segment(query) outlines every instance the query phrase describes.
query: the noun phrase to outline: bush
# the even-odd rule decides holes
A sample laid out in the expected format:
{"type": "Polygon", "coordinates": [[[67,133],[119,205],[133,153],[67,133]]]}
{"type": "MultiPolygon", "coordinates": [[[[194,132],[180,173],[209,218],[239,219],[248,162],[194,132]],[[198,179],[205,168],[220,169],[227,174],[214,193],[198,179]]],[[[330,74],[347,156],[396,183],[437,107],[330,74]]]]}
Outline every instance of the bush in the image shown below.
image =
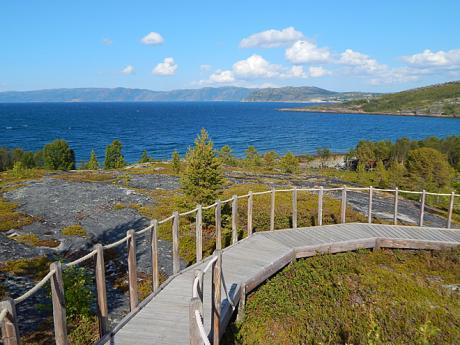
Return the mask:
{"type": "Polygon", "coordinates": [[[245,161],[248,166],[260,166],[261,164],[261,158],[256,148],[252,145],[248,147],[245,152],[245,161]]]}
{"type": "Polygon", "coordinates": [[[263,157],[264,164],[267,169],[271,170],[274,168],[276,161],[279,157],[279,155],[274,151],[268,151],[270,152],[266,152],[263,157]]]}
{"type": "Polygon", "coordinates": [[[195,146],[189,149],[185,158],[185,168],[181,177],[181,187],[189,202],[198,203],[204,205],[211,204],[216,200],[220,190],[222,189],[224,178],[220,159],[217,158],[213,148],[213,143],[210,139],[206,130],[202,129],[195,141],[195,146]]]}
{"type": "Polygon", "coordinates": [[[218,153],[218,157],[221,159],[222,163],[229,166],[233,166],[236,165],[236,159],[233,154],[233,151],[229,145],[225,145],[220,149],[218,153]]]}
{"type": "Polygon", "coordinates": [[[43,151],[44,164],[47,169],[54,170],[71,170],[75,168],[75,158],[74,151],[71,149],[66,141],[61,139],[58,139],[44,146],[43,151]]]}
{"type": "Polygon", "coordinates": [[[280,166],[283,172],[288,173],[293,173],[298,172],[299,168],[299,160],[293,153],[289,152],[287,154],[280,159],[280,166]]]}
{"type": "Polygon", "coordinates": [[[181,170],[181,165],[180,156],[176,149],[172,154],[172,163],[173,171],[175,174],[179,174],[181,170]]]}
{"type": "Polygon", "coordinates": [[[144,150],[139,161],[139,163],[144,164],[142,163],[146,163],[153,162],[153,158],[148,154],[147,150],[144,150]]]}
{"type": "Polygon", "coordinates": [[[122,145],[120,141],[118,140],[114,140],[111,144],[107,145],[105,153],[105,157],[104,168],[107,169],[117,169],[121,168],[125,166],[125,163],[124,158],[122,152],[122,145]]]}
{"type": "Polygon", "coordinates": [[[91,305],[94,303],[95,299],[91,289],[92,283],[92,279],[90,274],[85,268],[74,266],[66,268],[63,272],[63,279],[65,290],[65,300],[67,317],[72,320],[75,320],[81,317],[87,317],[91,316],[91,305]]]}

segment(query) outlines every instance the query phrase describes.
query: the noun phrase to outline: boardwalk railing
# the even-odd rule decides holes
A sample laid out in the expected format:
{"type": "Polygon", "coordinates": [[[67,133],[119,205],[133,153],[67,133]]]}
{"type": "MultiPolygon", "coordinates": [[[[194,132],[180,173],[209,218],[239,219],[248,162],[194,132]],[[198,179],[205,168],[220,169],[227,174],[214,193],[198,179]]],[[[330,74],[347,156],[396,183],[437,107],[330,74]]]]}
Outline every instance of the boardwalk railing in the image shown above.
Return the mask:
{"type": "Polygon", "coordinates": [[[411,191],[395,189],[361,188],[344,186],[339,188],[304,188],[282,189],[259,192],[251,192],[222,201],[218,201],[208,206],[197,205],[195,209],[183,213],[175,212],[170,216],[160,221],[152,220],[149,226],[139,231],[129,230],[124,237],[113,243],[104,245],[97,243],[91,252],[71,262],[65,263],[57,262],[51,263],[49,273],[32,288],[22,295],[14,299],[8,298],[0,303],[0,325],[4,345],[20,345],[20,339],[16,306],[38,292],[46,284],[50,282],[53,314],[55,341],[57,345],[68,345],[66,311],[64,293],[64,284],[62,276],[63,269],[77,265],[95,257],[95,273],[97,304],[97,314],[100,338],[109,333],[108,320],[108,309],[105,274],[104,251],[114,248],[126,243],[128,255],[128,268],[129,302],[131,313],[137,308],[139,303],[137,277],[136,238],[141,235],[148,234],[151,258],[153,295],[157,293],[176,275],[180,273],[179,240],[180,217],[195,215],[196,262],[203,261],[203,210],[214,209],[215,215],[215,255],[203,271],[197,271],[193,286],[193,291],[190,307],[190,329],[191,341],[197,344],[210,344],[203,322],[203,278],[207,270],[212,267],[213,311],[210,336],[217,345],[219,337],[212,334],[221,334],[220,322],[221,285],[231,306],[235,308],[235,302],[230,298],[221,269],[222,227],[221,209],[224,204],[231,203],[231,244],[238,243],[238,200],[247,199],[247,235],[251,236],[253,232],[253,200],[255,196],[270,195],[270,230],[275,230],[276,193],[292,193],[292,228],[298,228],[298,215],[297,200],[299,192],[318,193],[317,225],[323,225],[323,197],[325,192],[341,193],[340,223],[346,223],[347,192],[368,192],[368,223],[372,222],[374,192],[394,193],[393,223],[398,224],[398,201],[401,194],[413,194],[420,195],[420,209],[418,225],[424,226],[426,195],[449,197],[449,203],[446,227],[451,229],[455,198],[460,196],[453,192],[449,194],[411,191]],[[160,286],[159,280],[158,243],[158,225],[171,222],[173,255],[173,276],[160,286]]]}

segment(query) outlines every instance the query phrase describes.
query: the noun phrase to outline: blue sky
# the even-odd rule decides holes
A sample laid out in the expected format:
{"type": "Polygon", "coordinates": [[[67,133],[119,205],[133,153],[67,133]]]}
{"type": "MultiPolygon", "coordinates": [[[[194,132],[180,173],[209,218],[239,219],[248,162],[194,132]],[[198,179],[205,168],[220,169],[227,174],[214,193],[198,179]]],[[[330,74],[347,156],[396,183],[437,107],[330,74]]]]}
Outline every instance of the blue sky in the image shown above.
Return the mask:
{"type": "Polygon", "coordinates": [[[428,84],[460,79],[460,1],[266,1],[105,1],[47,1],[3,0],[0,5],[0,91],[69,87],[125,87],[161,90],[233,85],[255,87],[265,86],[312,85],[339,91],[395,91],[428,84]]]}

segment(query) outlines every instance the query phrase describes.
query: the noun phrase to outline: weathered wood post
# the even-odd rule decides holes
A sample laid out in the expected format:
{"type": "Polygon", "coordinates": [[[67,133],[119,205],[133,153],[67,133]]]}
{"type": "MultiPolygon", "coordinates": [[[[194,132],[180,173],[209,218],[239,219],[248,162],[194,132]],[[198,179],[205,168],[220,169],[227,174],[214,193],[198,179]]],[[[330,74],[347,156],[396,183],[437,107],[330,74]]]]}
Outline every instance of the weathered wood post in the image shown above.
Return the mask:
{"type": "Polygon", "coordinates": [[[423,226],[424,220],[424,212],[425,206],[426,194],[426,190],[423,190],[422,193],[420,209],[419,225],[420,227],[423,226]]]}
{"type": "Polygon", "coordinates": [[[270,231],[274,231],[275,227],[275,195],[276,193],[274,187],[272,187],[271,192],[271,196],[270,221],[270,231]]]}
{"type": "Polygon", "coordinates": [[[213,345],[219,345],[220,339],[220,332],[221,310],[221,282],[222,260],[222,254],[220,250],[216,250],[215,255],[217,255],[217,260],[213,263],[212,288],[212,318],[211,323],[213,339],[213,345]]]}
{"type": "Polygon", "coordinates": [[[131,229],[127,233],[128,241],[127,239],[128,255],[128,273],[129,293],[130,311],[134,310],[138,304],[138,295],[137,272],[137,267],[136,248],[136,244],[135,231],[131,229]]]}
{"type": "MultiPolygon", "coordinates": [[[[203,344],[200,333],[199,328],[197,323],[195,311],[200,309],[201,302],[199,298],[198,297],[194,297],[190,299],[189,310],[189,329],[190,345],[201,345],[203,344]]],[[[202,315],[200,312],[200,318],[202,323],[202,315]]]]}
{"type": "Polygon", "coordinates": [[[247,228],[248,236],[251,236],[253,231],[253,226],[252,222],[253,218],[252,213],[253,215],[253,195],[252,191],[249,191],[248,196],[248,201],[247,220],[247,228]]]}
{"type": "Polygon", "coordinates": [[[237,228],[238,222],[238,199],[237,195],[233,195],[232,200],[232,244],[233,244],[237,243],[238,239],[238,232],[237,228]]]}
{"type": "Polygon", "coordinates": [[[324,192],[323,190],[323,186],[320,186],[318,194],[318,216],[317,214],[318,220],[318,225],[321,226],[323,221],[323,196],[324,192]]]}
{"type": "Polygon", "coordinates": [[[150,250],[151,256],[152,278],[152,289],[154,293],[157,292],[160,284],[159,281],[159,272],[158,249],[158,222],[155,218],[151,223],[150,236],[150,250]]]}
{"type": "Polygon", "coordinates": [[[55,271],[50,280],[51,288],[52,299],[53,313],[54,327],[55,341],[56,345],[67,345],[68,343],[67,333],[66,312],[65,304],[64,287],[63,279],[62,274],[62,266],[61,262],[53,262],[50,266],[50,271],[55,271]]]}
{"type": "Polygon", "coordinates": [[[295,230],[297,227],[297,187],[294,187],[293,191],[292,192],[292,226],[295,230]]]}
{"type": "Polygon", "coordinates": [[[97,297],[97,311],[98,323],[99,337],[102,338],[106,334],[109,329],[108,322],[108,314],[107,295],[106,291],[105,270],[105,265],[103,247],[101,244],[96,244],[95,248],[96,250],[96,263],[95,274],[97,297]]]}
{"type": "Polygon", "coordinates": [[[369,188],[369,195],[368,212],[368,223],[371,224],[372,222],[372,212],[373,194],[373,188],[371,185],[369,188]]]}
{"type": "Polygon", "coordinates": [[[196,262],[201,262],[202,260],[202,206],[197,204],[196,221],[196,262]]]}
{"type": "Polygon", "coordinates": [[[452,192],[450,198],[449,210],[448,211],[447,228],[451,229],[452,217],[454,206],[455,192],[452,192]]]}
{"type": "Polygon", "coordinates": [[[172,236],[173,244],[173,274],[177,274],[180,270],[180,266],[179,247],[179,214],[176,210],[173,214],[172,236]]]}
{"type": "Polygon", "coordinates": [[[240,290],[240,298],[238,306],[237,317],[237,321],[241,321],[244,317],[245,308],[246,300],[246,285],[244,284],[242,284],[240,290]]]}
{"type": "Polygon", "coordinates": [[[341,223],[346,223],[346,216],[347,198],[347,191],[346,186],[343,186],[342,192],[341,203],[341,223]]]}
{"type": "Polygon", "coordinates": [[[398,187],[395,188],[394,201],[394,214],[393,221],[394,225],[397,225],[398,223],[398,207],[399,191],[398,187]]]}
{"type": "Polygon", "coordinates": [[[222,240],[221,221],[221,202],[219,199],[216,203],[215,212],[215,217],[216,237],[216,249],[222,249],[222,240]]]}
{"type": "Polygon", "coordinates": [[[7,310],[7,314],[4,319],[0,321],[0,326],[2,334],[2,340],[4,345],[20,345],[20,337],[18,328],[16,310],[14,300],[10,298],[8,298],[1,302],[0,303],[0,312],[6,309],[7,310]]]}

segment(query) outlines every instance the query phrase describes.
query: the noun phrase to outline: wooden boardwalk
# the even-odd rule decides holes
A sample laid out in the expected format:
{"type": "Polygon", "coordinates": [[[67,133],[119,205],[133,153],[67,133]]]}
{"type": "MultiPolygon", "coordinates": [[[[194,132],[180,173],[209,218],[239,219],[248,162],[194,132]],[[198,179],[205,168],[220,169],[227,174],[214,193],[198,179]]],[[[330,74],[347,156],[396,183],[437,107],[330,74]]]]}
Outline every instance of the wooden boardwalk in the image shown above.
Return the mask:
{"type": "MultiPolygon", "coordinates": [[[[223,250],[222,255],[222,271],[225,282],[229,289],[229,293],[235,304],[239,302],[241,286],[245,288],[246,294],[269,277],[297,258],[312,256],[319,252],[340,252],[364,248],[388,247],[393,248],[438,249],[460,245],[460,231],[436,228],[351,223],[345,224],[262,232],[257,233],[223,250]]],[[[98,344],[134,345],[190,344],[189,306],[192,293],[192,286],[197,268],[203,270],[211,258],[206,258],[203,262],[192,266],[174,276],[164,288],[144,301],[118,325],[112,333],[106,335],[98,344]]],[[[203,312],[205,329],[209,333],[211,316],[211,271],[204,276],[204,293],[203,312]]],[[[225,329],[233,311],[222,288],[221,331],[225,329]]]]}

